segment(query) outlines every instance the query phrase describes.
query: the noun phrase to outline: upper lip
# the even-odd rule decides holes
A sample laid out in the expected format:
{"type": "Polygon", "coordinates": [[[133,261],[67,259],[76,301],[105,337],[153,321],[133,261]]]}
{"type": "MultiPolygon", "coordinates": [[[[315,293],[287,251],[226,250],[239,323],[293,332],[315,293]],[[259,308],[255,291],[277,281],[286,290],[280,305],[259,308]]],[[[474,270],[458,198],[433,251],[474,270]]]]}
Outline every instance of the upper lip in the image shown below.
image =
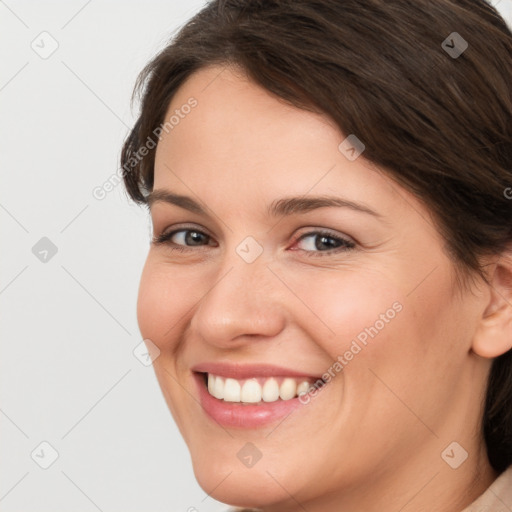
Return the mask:
{"type": "Polygon", "coordinates": [[[321,379],[321,377],[312,374],[278,366],[265,364],[238,364],[222,362],[206,362],[195,365],[191,368],[192,372],[207,373],[228,378],[241,379],[246,379],[254,377],[275,377],[280,376],[284,377],[309,378],[321,379]]]}

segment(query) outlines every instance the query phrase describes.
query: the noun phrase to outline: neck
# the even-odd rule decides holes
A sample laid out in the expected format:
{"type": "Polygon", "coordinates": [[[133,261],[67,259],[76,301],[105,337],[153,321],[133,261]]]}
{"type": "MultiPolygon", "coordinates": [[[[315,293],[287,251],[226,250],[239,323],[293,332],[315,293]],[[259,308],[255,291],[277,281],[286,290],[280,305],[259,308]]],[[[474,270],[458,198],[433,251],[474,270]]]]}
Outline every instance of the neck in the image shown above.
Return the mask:
{"type": "MultiPolygon", "coordinates": [[[[439,438],[422,453],[417,453],[412,461],[399,471],[390,468],[378,476],[374,475],[358,488],[340,489],[312,500],[302,500],[297,496],[285,503],[276,504],[261,510],[265,512],[345,512],[430,512],[461,512],[481,495],[499,475],[489,464],[484,442],[468,449],[469,457],[458,469],[453,469],[439,456],[450,443],[444,438],[441,442],[439,438]]],[[[470,447],[466,440],[464,446],[470,447]]]]}

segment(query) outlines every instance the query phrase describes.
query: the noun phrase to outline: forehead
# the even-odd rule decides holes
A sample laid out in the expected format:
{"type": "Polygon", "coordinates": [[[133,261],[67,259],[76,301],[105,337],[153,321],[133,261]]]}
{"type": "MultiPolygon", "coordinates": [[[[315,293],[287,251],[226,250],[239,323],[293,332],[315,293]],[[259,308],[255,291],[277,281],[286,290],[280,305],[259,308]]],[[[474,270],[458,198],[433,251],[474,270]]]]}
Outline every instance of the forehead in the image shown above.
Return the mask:
{"type": "Polygon", "coordinates": [[[300,144],[319,145],[330,146],[331,153],[335,155],[342,135],[327,116],[299,109],[278,98],[248,79],[239,71],[222,67],[209,67],[194,73],[178,90],[170,103],[165,119],[189,109],[185,106],[192,100],[196,102],[196,106],[179,119],[161,145],[161,149],[177,150],[180,154],[186,152],[188,157],[206,150],[210,155],[223,156],[232,159],[238,156],[256,158],[266,161],[272,157],[286,152],[288,157],[292,159],[294,154],[286,151],[293,147],[297,150],[300,144]],[[193,136],[194,145],[188,144],[193,136]]]}
{"type": "MultiPolygon", "coordinates": [[[[173,128],[163,134],[157,148],[155,163],[155,189],[164,188],[181,194],[194,195],[210,203],[228,202],[239,211],[250,208],[251,201],[267,206],[276,198],[294,195],[342,193],[344,197],[372,205],[384,215],[397,210],[401,204],[400,198],[408,193],[404,190],[398,191],[398,186],[363,156],[351,161],[338,148],[346,137],[328,116],[300,109],[288,104],[251,81],[237,69],[219,66],[198,70],[179,88],[169,106],[165,119],[173,118],[173,128]]],[[[415,202],[415,198],[410,197],[404,206],[415,202]]]]}
{"type": "Polygon", "coordinates": [[[293,107],[252,82],[240,73],[224,67],[209,67],[194,73],[179,89],[170,103],[165,119],[173,118],[173,125],[158,144],[156,156],[156,170],[162,171],[166,164],[177,169],[185,166],[189,175],[200,169],[205,180],[210,169],[216,172],[222,167],[222,177],[237,177],[244,176],[244,180],[258,181],[265,178],[266,170],[271,170],[286,179],[296,179],[300,169],[308,169],[312,179],[336,164],[340,155],[338,146],[344,137],[327,116],[313,113],[293,107]],[[192,108],[187,106],[192,100],[197,105],[192,108]]]}

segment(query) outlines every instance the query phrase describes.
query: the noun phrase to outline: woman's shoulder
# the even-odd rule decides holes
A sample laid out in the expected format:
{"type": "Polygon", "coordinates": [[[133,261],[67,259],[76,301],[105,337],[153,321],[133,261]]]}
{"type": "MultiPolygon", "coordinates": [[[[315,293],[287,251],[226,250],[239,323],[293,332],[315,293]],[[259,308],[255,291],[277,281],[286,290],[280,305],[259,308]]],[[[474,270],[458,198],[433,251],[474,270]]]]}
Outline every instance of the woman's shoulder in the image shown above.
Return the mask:
{"type": "Polygon", "coordinates": [[[509,466],[506,470],[502,472],[483,494],[478,497],[475,501],[461,512],[480,512],[484,510],[495,511],[502,510],[505,503],[509,508],[512,504],[512,466],[509,466]]]}

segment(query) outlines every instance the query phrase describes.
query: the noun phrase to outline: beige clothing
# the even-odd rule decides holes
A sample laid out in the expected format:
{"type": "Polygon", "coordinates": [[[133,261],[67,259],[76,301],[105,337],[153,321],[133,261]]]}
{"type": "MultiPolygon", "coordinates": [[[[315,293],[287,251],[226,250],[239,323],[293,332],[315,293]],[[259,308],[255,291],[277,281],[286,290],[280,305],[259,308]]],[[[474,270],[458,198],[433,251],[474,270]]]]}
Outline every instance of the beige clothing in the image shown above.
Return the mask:
{"type": "MultiPolygon", "coordinates": [[[[486,491],[470,505],[460,512],[512,512],[512,466],[509,466],[489,487],[486,491]]],[[[253,512],[250,509],[232,509],[228,512],[253,512]]],[[[258,512],[255,508],[254,512],[258,512]]]]}
{"type": "Polygon", "coordinates": [[[489,487],[483,494],[461,512],[512,512],[512,466],[509,466],[489,487]]]}

